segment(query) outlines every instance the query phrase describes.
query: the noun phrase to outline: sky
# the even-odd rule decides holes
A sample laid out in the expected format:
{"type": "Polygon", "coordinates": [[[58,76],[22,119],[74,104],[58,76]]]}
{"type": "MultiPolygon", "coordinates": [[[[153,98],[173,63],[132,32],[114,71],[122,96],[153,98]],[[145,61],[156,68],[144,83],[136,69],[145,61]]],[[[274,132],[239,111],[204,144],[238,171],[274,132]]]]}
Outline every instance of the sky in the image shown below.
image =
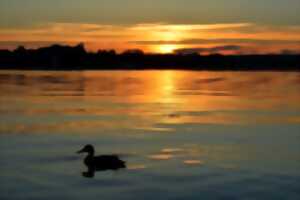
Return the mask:
{"type": "Polygon", "coordinates": [[[65,44],[75,44],[83,42],[88,50],[93,51],[100,49],[115,49],[120,52],[129,49],[141,49],[146,52],[170,53],[174,52],[187,53],[196,52],[204,54],[217,53],[231,54],[268,53],[295,53],[300,52],[300,0],[188,0],[54,0],[0,0],[0,48],[14,49],[21,44],[31,49],[56,43],[65,44]]]}

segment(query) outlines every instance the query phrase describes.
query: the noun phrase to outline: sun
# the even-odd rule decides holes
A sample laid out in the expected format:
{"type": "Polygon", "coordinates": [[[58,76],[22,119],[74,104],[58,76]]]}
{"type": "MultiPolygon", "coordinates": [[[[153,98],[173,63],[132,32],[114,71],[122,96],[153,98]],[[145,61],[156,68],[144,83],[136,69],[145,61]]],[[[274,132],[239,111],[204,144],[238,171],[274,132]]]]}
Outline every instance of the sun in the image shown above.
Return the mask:
{"type": "Polygon", "coordinates": [[[175,49],[176,50],[178,48],[177,45],[165,44],[161,45],[160,45],[156,47],[156,51],[160,53],[166,54],[167,53],[173,53],[175,49]]]}
{"type": "Polygon", "coordinates": [[[183,34],[182,31],[178,30],[174,27],[171,26],[167,27],[160,27],[159,29],[155,30],[151,33],[153,39],[154,38],[159,38],[157,39],[163,43],[158,44],[153,46],[153,51],[159,53],[165,54],[169,53],[173,53],[174,50],[178,49],[179,44],[173,43],[181,40],[183,34]],[[165,29],[168,28],[168,30],[165,29]]]}

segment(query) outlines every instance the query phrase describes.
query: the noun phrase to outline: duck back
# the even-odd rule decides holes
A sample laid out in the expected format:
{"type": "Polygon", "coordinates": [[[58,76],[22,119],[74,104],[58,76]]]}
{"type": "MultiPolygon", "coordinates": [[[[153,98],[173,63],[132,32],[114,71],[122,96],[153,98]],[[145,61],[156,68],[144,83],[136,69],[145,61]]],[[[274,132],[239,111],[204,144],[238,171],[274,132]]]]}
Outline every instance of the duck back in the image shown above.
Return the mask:
{"type": "Polygon", "coordinates": [[[103,156],[90,157],[88,156],[85,160],[85,164],[89,167],[91,167],[97,170],[116,170],[121,168],[125,168],[126,166],[124,161],[120,160],[118,156],[110,155],[101,155],[103,156]]]}

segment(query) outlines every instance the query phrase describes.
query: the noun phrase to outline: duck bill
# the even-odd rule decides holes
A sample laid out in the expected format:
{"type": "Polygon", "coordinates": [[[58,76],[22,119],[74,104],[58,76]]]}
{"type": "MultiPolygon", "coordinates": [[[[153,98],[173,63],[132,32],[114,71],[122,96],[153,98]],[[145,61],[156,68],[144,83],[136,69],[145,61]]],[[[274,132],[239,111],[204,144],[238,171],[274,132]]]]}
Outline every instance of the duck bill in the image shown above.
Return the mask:
{"type": "Polygon", "coordinates": [[[82,150],[77,151],[77,155],[78,154],[85,152],[84,149],[80,149],[82,150]]]}

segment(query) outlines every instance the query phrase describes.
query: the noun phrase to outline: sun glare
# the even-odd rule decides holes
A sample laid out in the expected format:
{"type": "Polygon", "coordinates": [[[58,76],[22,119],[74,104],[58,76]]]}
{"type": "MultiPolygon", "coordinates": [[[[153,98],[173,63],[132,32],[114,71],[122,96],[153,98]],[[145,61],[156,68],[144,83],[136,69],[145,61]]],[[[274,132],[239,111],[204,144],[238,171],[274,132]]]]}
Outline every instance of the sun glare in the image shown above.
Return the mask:
{"type": "Polygon", "coordinates": [[[160,53],[171,53],[179,47],[176,45],[162,44],[164,45],[158,45],[156,49],[157,52],[160,53]]]}

